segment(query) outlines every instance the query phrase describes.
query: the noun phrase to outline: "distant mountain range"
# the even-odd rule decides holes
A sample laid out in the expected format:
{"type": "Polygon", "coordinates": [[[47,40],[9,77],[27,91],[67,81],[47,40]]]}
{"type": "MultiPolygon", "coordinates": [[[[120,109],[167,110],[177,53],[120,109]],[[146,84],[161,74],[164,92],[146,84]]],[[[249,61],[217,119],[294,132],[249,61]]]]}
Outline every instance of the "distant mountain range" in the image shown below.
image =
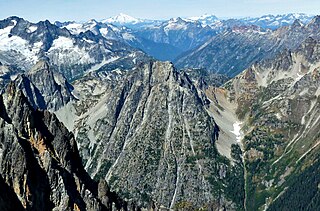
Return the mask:
{"type": "Polygon", "coordinates": [[[122,13],[116,16],[105,19],[100,21],[92,20],[83,23],[69,22],[62,23],[56,22],[55,24],[61,28],[66,27],[72,34],[78,34],[89,30],[95,34],[99,34],[106,38],[116,39],[121,40],[134,47],[143,50],[148,54],[155,57],[156,59],[173,61],[179,56],[187,51],[194,49],[220,33],[234,27],[255,25],[260,27],[265,30],[271,29],[274,30],[280,27],[291,25],[297,18],[304,24],[308,23],[313,17],[312,15],[300,14],[272,15],[268,15],[256,18],[224,19],[220,19],[213,15],[205,15],[197,17],[181,18],[172,18],[168,20],[153,20],[136,18],[122,13]]]}
{"type": "MultiPolygon", "coordinates": [[[[241,41],[237,38],[248,36],[248,46],[253,45],[254,48],[259,48],[265,42],[265,48],[278,40],[273,39],[269,42],[269,38],[278,36],[283,29],[276,30],[284,25],[298,24],[302,26],[310,22],[313,16],[304,14],[270,15],[257,18],[250,18],[222,20],[212,15],[204,15],[199,17],[181,18],[173,18],[169,20],[147,20],[135,18],[122,14],[117,16],[100,21],[92,20],[80,23],[72,21],[66,22],[56,22],[52,24],[48,21],[42,21],[38,23],[32,23],[17,17],[11,17],[0,22],[0,41],[0,50],[3,51],[1,57],[3,64],[11,64],[13,59],[17,68],[24,70],[30,69],[39,58],[48,57],[57,69],[63,70],[63,75],[69,79],[73,79],[79,76],[72,69],[80,69],[82,73],[88,71],[97,64],[101,66],[112,66],[114,62],[119,62],[129,68],[138,62],[146,60],[149,55],[157,59],[173,61],[180,67],[205,67],[212,71],[233,76],[253,62],[258,60],[259,56],[254,54],[252,58],[240,62],[245,62],[243,67],[237,65],[238,69],[234,69],[234,60],[229,60],[227,67],[199,56],[207,50],[212,43],[230,46],[226,40],[232,36],[238,36],[234,42],[241,41]],[[70,59],[67,54],[74,54],[70,59]],[[203,61],[212,63],[208,66],[203,61]]],[[[206,58],[211,55],[213,51],[206,54],[206,58]]],[[[290,47],[289,45],[278,44],[284,47],[290,47]]]]}
{"type": "MultiPolygon", "coordinates": [[[[289,25],[293,23],[297,18],[304,24],[310,21],[315,15],[310,15],[302,13],[288,13],[290,14],[274,15],[264,15],[260,17],[255,17],[233,18],[225,18],[221,19],[214,15],[206,14],[201,16],[189,17],[180,17],[184,20],[188,22],[200,22],[204,26],[209,26],[213,28],[221,27],[220,26],[226,24],[232,22],[229,20],[235,20],[244,25],[248,25],[253,24],[265,28],[275,29],[280,27],[289,25]]],[[[169,20],[159,20],[143,19],[137,18],[121,13],[119,15],[105,19],[100,22],[113,24],[119,26],[124,26],[137,28],[154,25],[154,26],[158,25],[162,22],[165,22],[169,20]]]]}
{"type": "Polygon", "coordinates": [[[316,15],[308,24],[304,25],[301,21],[297,20],[291,25],[282,27],[275,30],[265,30],[256,26],[245,26],[233,27],[232,29],[213,37],[204,44],[181,55],[175,60],[175,64],[179,67],[200,68],[205,68],[213,72],[226,74],[229,76],[233,77],[241,72],[255,62],[257,62],[265,58],[272,58],[278,53],[286,49],[295,49],[303,41],[310,37],[319,37],[319,31],[315,30],[319,27],[320,17],[316,15]]]}

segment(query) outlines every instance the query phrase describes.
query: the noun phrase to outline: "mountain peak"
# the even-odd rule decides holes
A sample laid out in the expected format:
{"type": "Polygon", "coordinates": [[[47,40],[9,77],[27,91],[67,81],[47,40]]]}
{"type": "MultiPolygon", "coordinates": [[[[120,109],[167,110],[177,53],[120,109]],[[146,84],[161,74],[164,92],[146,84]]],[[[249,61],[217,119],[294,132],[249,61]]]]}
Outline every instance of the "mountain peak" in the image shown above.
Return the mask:
{"type": "Polygon", "coordinates": [[[87,23],[91,23],[95,24],[100,23],[98,21],[94,19],[90,19],[87,23]]]}
{"type": "Polygon", "coordinates": [[[294,28],[303,26],[303,23],[298,19],[297,19],[293,22],[291,27],[294,28]]]}
{"type": "Polygon", "coordinates": [[[41,70],[48,70],[50,69],[50,65],[49,65],[48,61],[47,61],[43,59],[42,59],[38,61],[29,72],[30,73],[35,73],[41,70]]]}
{"type": "Polygon", "coordinates": [[[168,21],[170,22],[174,22],[177,23],[186,22],[180,17],[176,17],[178,18],[172,18],[168,21]]]}
{"type": "Polygon", "coordinates": [[[109,19],[102,20],[103,23],[116,23],[121,24],[130,23],[135,24],[141,22],[141,20],[136,18],[123,13],[119,13],[119,14],[113,17],[107,18],[109,19]]]}

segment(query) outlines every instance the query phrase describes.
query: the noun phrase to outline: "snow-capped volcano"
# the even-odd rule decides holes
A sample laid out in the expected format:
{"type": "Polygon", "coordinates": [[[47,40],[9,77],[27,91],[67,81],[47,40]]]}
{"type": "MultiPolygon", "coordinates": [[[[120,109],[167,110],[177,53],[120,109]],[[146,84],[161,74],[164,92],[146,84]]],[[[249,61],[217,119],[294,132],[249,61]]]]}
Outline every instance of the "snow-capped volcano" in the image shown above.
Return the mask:
{"type": "Polygon", "coordinates": [[[136,24],[144,21],[141,19],[136,18],[123,13],[120,13],[120,14],[113,17],[108,18],[101,21],[102,23],[106,23],[121,24],[121,25],[126,24],[136,24]]]}
{"type": "Polygon", "coordinates": [[[120,13],[119,15],[105,19],[101,20],[101,24],[102,23],[112,24],[118,26],[123,26],[128,27],[133,29],[142,28],[151,27],[159,25],[164,21],[160,20],[155,20],[136,18],[123,13],[120,13]]]}

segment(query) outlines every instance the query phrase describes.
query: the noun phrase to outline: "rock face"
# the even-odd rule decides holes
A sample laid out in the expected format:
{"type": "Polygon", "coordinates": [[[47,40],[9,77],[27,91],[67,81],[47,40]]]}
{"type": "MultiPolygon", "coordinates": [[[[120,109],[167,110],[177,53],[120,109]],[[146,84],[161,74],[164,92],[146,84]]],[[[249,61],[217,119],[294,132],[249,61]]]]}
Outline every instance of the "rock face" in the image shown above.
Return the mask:
{"type": "Polygon", "coordinates": [[[225,75],[220,74],[216,74],[205,69],[197,69],[194,68],[190,69],[183,69],[179,71],[183,72],[188,75],[188,76],[199,89],[201,89],[205,88],[209,86],[215,87],[219,87],[227,82],[230,78],[225,75]]]}
{"type": "Polygon", "coordinates": [[[127,203],[118,198],[116,194],[110,192],[106,184],[102,182],[99,185],[90,178],[83,168],[74,137],[55,116],[47,111],[43,111],[35,110],[31,107],[23,93],[16,87],[14,83],[10,83],[7,88],[4,94],[0,95],[0,181],[1,185],[0,202],[0,208],[4,210],[107,210],[125,208],[135,209],[134,206],[127,206],[127,203]]]}
{"type": "Polygon", "coordinates": [[[319,41],[309,38],[295,51],[285,51],[274,59],[266,60],[254,65],[226,84],[225,87],[230,90],[230,98],[238,103],[237,114],[245,121],[246,134],[243,140],[244,158],[246,165],[246,176],[248,192],[246,194],[246,208],[250,211],[269,207],[273,210],[281,210],[285,207],[292,210],[304,209],[311,210],[319,208],[319,190],[314,183],[319,183],[319,177],[313,173],[319,168],[320,124],[320,97],[320,46],[319,41]],[[297,198],[304,203],[300,204],[295,203],[297,198]],[[303,189],[303,194],[298,190],[303,189]]]}
{"type": "Polygon", "coordinates": [[[206,100],[204,96],[193,84],[185,73],[178,73],[171,63],[152,62],[148,64],[139,66],[134,70],[127,72],[107,72],[85,77],[74,84],[75,91],[80,93],[78,102],[74,104],[77,117],[74,128],[81,155],[87,170],[93,178],[105,178],[109,183],[112,190],[119,192],[121,196],[138,200],[144,206],[153,201],[159,206],[170,208],[186,208],[187,205],[194,208],[207,207],[234,208],[243,206],[243,199],[240,187],[237,201],[231,192],[242,183],[230,180],[231,176],[239,172],[232,167],[227,159],[220,155],[215,147],[215,143],[219,135],[219,128],[213,118],[209,116],[206,110],[206,100]]]}
{"type": "Polygon", "coordinates": [[[10,65],[5,65],[0,62],[0,88],[1,86],[0,91],[1,91],[4,86],[11,81],[11,76],[12,76],[18,73],[17,69],[10,65]]]}
{"type": "Polygon", "coordinates": [[[47,61],[40,60],[26,75],[19,75],[15,80],[15,82],[19,88],[24,94],[26,96],[33,107],[43,110],[55,111],[62,107],[72,100],[75,100],[75,97],[71,93],[73,89],[72,85],[68,83],[66,79],[62,75],[56,71],[52,70],[47,61]]]}
{"type": "Polygon", "coordinates": [[[209,41],[205,43],[198,48],[185,53],[175,60],[176,67],[205,68],[216,73],[225,74],[231,77],[235,76],[254,63],[263,59],[272,58],[279,53],[286,49],[295,49],[305,40],[309,37],[319,38],[319,25],[317,24],[318,16],[316,16],[309,24],[304,25],[297,20],[293,25],[280,28],[274,31],[269,30],[265,30],[255,26],[237,26],[224,33],[221,33],[214,37],[209,41]]]}

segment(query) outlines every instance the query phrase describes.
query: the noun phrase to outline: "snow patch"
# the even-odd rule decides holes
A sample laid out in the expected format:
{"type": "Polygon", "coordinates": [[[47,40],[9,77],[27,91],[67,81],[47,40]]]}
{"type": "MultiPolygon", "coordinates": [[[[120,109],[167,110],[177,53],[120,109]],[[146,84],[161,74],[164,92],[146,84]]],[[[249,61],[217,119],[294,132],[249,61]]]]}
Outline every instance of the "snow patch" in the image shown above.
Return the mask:
{"type": "Polygon", "coordinates": [[[242,122],[238,122],[238,121],[234,123],[233,126],[233,131],[229,131],[232,132],[234,135],[235,133],[236,138],[236,142],[239,143],[241,142],[242,136],[243,135],[241,131],[241,126],[242,122]]]}
{"type": "Polygon", "coordinates": [[[18,76],[18,74],[14,74],[16,75],[11,75],[10,78],[11,81],[14,81],[18,76]]]}
{"type": "Polygon", "coordinates": [[[103,60],[102,62],[91,67],[87,72],[88,73],[93,72],[100,69],[100,68],[109,63],[111,63],[119,59],[121,57],[116,56],[114,57],[112,57],[107,60],[103,60]]]}
{"type": "Polygon", "coordinates": [[[70,49],[74,47],[72,39],[65,37],[59,36],[61,37],[59,37],[53,41],[52,48],[51,46],[50,50],[62,48],[63,49],[70,49]]]}
{"type": "Polygon", "coordinates": [[[94,43],[94,41],[86,39],[85,37],[83,40],[88,43],[94,43]]]}
{"type": "Polygon", "coordinates": [[[305,125],[306,122],[305,121],[306,116],[309,115],[309,114],[314,108],[316,104],[316,101],[314,100],[312,100],[310,106],[309,110],[308,110],[304,116],[302,117],[301,122],[302,125],[305,125]]]}
{"type": "Polygon", "coordinates": [[[43,45],[43,44],[40,40],[39,42],[35,42],[33,45],[33,47],[37,49],[37,50],[41,50],[40,49],[43,45]]]}
{"type": "Polygon", "coordinates": [[[107,37],[108,33],[109,33],[109,29],[107,28],[100,28],[100,30],[99,30],[101,34],[105,37],[107,37]]]}
{"type": "Polygon", "coordinates": [[[169,21],[168,25],[165,27],[164,28],[165,33],[168,34],[169,31],[172,30],[185,30],[187,29],[187,25],[184,23],[178,23],[173,21],[169,21]]]}
{"type": "Polygon", "coordinates": [[[282,116],[280,113],[276,113],[276,118],[279,120],[281,120],[282,116]]]}
{"type": "Polygon", "coordinates": [[[5,75],[11,71],[7,68],[8,67],[3,66],[0,66],[0,76],[5,75]]]}
{"type": "Polygon", "coordinates": [[[84,29],[82,24],[78,23],[72,23],[64,27],[67,29],[73,34],[80,34],[81,32],[85,32],[85,29],[84,29]]]}
{"type": "Polygon", "coordinates": [[[302,90],[299,94],[299,96],[302,96],[308,93],[309,92],[309,88],[306,88],[302,90]]]}
{"type": "Polygon", "coordinates": [[[136,37],[131,34],[126,32],[127,33],[123,33],[122,35],[123,39],[133,41],[135,38],[136,37]]]}
{"type": "Polygon", "coordinates": [[[34,64],[38,59],[38,57],[36,56],[39,51],[39,49],[38,48],[32,49],[29,45],[28,41],[25,40],[18,36],[12,35],[10,34],[11,30],[16,24],[17,22],[14,20],[12,20],[13,24],[12,26],[9,26],[3,29],[0,29],[0,51],[15,51],[21,53],[26,59],[26,60],[30,61],[34,64]]]}
{"type": "Polygon", "coordinates": [[[57,64],[61,63],[78,64],[86,64],[95,63],[95,59],[91,57],[88,52],[85,48],[79,48],[74,42],[71,38],[61,36],[59,37],[53,41],[52,47],[48,50],[48,55],[52,57],[52,61],[57,64]]]}
{"type": "Polygon", "coordinates": [[[295,80],[297,82],[301,80],[301,77],[302,79],[304,75],[302,75],[298,73],[297,72],[297,76],[295,80]]]}
{"type": "Polygon", "coordinates": [[[32,33],[36,31],[38,27],[35,25],[31,26],[30,26],[27,31],[28,33],[32,33]]]}

